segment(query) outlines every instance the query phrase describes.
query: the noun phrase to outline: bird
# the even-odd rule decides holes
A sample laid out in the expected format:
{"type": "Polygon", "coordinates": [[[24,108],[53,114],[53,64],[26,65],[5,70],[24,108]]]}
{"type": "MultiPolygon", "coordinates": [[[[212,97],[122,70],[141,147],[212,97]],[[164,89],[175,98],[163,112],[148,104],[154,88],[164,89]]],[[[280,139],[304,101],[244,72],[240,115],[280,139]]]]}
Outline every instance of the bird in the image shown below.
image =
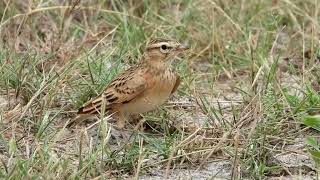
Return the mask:
{"type": "Polygon", "coordinates": [[[79,116],[84,115],[88,116],[101,114],[101,112],[105,112],[113,117],[116,121],[116,126],[122,130],[128,122],[129,123],[131,115],[136,115],[154,110],[166,102],[166,101],[177,89],[181,80],[180,76],[172,69],[172,62],[178,55],[183,54],[189,49],[187,45],[184,45],[177,41],[171,39],[157,38],[155,39],[151,39],[147,44],[141,59],[139,60],[137,64],[130,67],[108,84],[101,94],[84,104],[78,111],[79,116]]]}

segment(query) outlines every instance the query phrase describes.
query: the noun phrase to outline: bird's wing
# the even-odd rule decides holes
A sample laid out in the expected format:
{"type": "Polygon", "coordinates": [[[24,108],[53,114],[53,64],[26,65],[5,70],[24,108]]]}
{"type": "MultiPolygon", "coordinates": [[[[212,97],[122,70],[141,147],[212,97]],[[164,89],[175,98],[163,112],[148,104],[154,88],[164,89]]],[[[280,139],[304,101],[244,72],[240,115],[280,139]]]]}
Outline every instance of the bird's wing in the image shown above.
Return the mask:
{"type": "Polygon", "coordinates": [[[101,95],[85,104],[82,108],[79,109],[78,114],[94,114],[100,112],[102,108],[101,109],[102,104],[105,104],[105,109],[106,111],[111,109],[113,105],[119,104],[126,103],[134,99],[139,95],[144,92],[147,86],[146,80],[142,75],[138,73],[134,73],[129,71],[129,72],[123,74],[113,81],[111,83],[103,92],[101,95]]]}
{"type": "Polygon", "coordinates": [[[178,75],[176,75],[176,81],[174,86],[171,92],[172,95],[177,89],[180,84],[181,80],[180,76],[178,75]]]}

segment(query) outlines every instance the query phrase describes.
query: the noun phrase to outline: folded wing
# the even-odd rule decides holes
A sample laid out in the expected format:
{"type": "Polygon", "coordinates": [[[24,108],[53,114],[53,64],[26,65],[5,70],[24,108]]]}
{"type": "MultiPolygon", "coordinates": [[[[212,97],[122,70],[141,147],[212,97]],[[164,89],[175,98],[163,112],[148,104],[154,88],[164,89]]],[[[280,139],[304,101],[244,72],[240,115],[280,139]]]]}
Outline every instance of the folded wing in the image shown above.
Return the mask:
{"type": "Polygon", "coordinates": [[[134,99],[146,90],[146,82],[145,78],[139,75],[133,73],[129,74],[124,74],[118,78],[116,79],[105,89],[101,95],[85,104],[82,108],[79,109],[78,114],[96,114],[100,112],[104,107],[106,112],[107,111],[112,110],[112,109],[115,105],[120,104],[127,103],[134,99]]]}

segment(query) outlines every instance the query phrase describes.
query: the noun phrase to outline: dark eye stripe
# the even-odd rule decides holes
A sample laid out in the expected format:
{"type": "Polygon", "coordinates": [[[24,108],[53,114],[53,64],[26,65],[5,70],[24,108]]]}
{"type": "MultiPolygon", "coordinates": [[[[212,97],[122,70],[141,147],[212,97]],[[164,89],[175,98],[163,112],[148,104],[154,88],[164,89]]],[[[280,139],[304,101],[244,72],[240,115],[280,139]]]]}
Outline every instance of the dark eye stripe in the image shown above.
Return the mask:
{"type": "MultiPolygon", "coordinates": [[[[162,46],[156,46],[154,47],[147,47],[146,50],[148,50],[157,49],[161,47],[162,46]]],[[[174,47],[171,47],[167,46],[167,49],[172,49],[174,47]]]]}

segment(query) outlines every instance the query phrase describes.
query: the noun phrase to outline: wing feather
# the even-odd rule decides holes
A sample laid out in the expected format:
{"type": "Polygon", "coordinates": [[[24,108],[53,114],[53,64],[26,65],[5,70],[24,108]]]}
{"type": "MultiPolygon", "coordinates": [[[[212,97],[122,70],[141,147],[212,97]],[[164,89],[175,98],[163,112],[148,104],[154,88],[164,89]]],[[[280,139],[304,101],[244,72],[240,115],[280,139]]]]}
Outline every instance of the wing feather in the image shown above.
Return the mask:
{"type": "Polygon", "coordinates": [[[111,110],[114,105],[119,104],[126,103],[130,101],[135,98],[145,90],[147,85],[146,83],[146,79],[141,75],[129,71],[129,72],[125,73],[110,83],[110,85],[105,89],[101,95],[85,104],[82,108],[79,109],[78,114],[93,114],[98,113],[100,112],[102,108],[101,107],[104,100],[105,106],[106,104],[105,109],[106,111],[111,110]]]}
{"type": "Polygon", "coordinates": [[[171,92],[172,95],[177,89],[180,84],[181,80],[180,76],[178,75],[176,75],[176,81],[174,86],[171,92]]]}

